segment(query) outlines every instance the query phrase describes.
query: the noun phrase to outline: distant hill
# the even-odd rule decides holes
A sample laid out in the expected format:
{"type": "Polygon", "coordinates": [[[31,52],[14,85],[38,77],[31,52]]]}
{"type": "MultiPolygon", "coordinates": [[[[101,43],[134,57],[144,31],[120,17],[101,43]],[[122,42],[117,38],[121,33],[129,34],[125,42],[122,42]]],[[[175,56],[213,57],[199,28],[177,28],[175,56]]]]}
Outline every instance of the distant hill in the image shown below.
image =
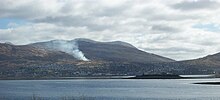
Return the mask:
{"type": "Polygon", "coordinates": [[[170,68],[175,69],[174,73],[181,74],[186,74],[184,73],[191,74],[202,74],[213,73],[211,74],[215,73],[219,73],[220,71],[220,53],[216,53],[216,54],[206,56],[201,58],[189,60],[179,61],[168,63],[164,63],[161,65],[166,66],[168,67],[166,68],[170,68]]]}
{"type": "Polygon", "coordinates": [[[91,60],[99,60],[110,61],[127,62],[133,62],[144,63],[148,63],[169,62],[173,62],[174,60],[164,57],[158,55],[145,52],[138,49],[130,44],[123,42],[119,41],[111,42],[92,42],[85,40],[77,40],[78,46],[79,46],[79,50],[83,52],[86,57],[91,60]]]}
{"type": "Polygon", "coordinates": [[[130,44],[123,42],[119,41],[109,42],[99,42],[87,39],[77,39],[69,41],[61,40],[56,40],[45,42],[30,44],[30,46],[32,46],[46,50],[55,51],[62,51],[74,56],[74,57],[79,59],[80,60],[84,60],[88,59],[92,61],[97,61],[95,60],[102,61],[109,61],[128,62],[148,63],[169,62],[173,62],[174,60],[157,55],[145,52],[138,49],[130,44]]]}
{"type": "Polygon", "coordinates": [[[4,43],[0,43],[0,61],[12,61],[27,60],[31,60],[50,61],[55,61],[63,59],[75,59],[74,57],[64,52],[58,51],[51,51],[39,48],[29,45],[13,45],[4,43]]]}
{"type": "Polygon", "coordinates": [[[220,53],[212,55],[206,56],[207,57],[191,60],[181,61],[177,61],[161,56],[143,51],[138,49],[132,45],[128,43],[120,41],[106,42],[100,42],[92,40],[79,38],[80,39],[68,40],[54,40],[43,42],[39,42],[26,45],[14,45],[10,43],[0,43],[0,79],[15,78],[27,78],[54,77],[86,76],[121,75],[137,75],[145,73],[148,74],[173,73],[176,74],[203,74],[212,73],[215,71],[219,71],[220,67],[220,53]]]}
{"type": "Polygon", "coordinates": [[[212,68],[220,68],[220,53],[216,53],[218,54],[209,55],[201,58],[191,60],[181,61],[181,63],[186,64],[197,67],[201,67],[212,68]]]}

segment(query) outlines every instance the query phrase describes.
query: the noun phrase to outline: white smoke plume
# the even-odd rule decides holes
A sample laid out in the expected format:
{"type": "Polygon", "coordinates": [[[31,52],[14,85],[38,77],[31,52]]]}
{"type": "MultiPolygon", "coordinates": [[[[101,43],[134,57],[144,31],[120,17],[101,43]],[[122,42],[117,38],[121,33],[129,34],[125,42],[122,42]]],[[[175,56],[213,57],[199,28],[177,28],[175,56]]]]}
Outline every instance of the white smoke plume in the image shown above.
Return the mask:
{"type": "Polygon", "coordinates": [[[50,44],[50,48],[52,45],[52,48],[66,53],[73,55],[76,59],[85,61],[89,61],[90,60],[86,58],[82,52],[78,49],[78,45],[76,41],[68,41],[60,40],[59,40],[52,41],[52,44],[50,44]]]}

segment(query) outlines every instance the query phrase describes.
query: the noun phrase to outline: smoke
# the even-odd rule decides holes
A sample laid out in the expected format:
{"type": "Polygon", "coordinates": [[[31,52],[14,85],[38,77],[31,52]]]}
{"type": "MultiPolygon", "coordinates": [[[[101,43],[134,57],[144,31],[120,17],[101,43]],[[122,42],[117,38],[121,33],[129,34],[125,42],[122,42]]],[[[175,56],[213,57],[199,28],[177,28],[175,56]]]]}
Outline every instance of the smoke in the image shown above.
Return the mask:
{"type": "Polygon", "coordinates": [[[67,53],[73,55],[76,59],[85,61],[89,61],[89,59],[88,59],[84,56],[83,52],[82,52],[78,49],[78,45],[76,41],[68,41],[60,40],[56,40],[51,42],[53,43],[49,45],[53,47],[51,48],[67,53]]]}
{"type": "Polygon", "coordinates": [[[86,58],[82,52],[77,49],[75,49],[74,51],[73,49],[73,54],[76,56],[73,56],[80,60],[87,61],[88,61],[90,60],[86,58]]]}

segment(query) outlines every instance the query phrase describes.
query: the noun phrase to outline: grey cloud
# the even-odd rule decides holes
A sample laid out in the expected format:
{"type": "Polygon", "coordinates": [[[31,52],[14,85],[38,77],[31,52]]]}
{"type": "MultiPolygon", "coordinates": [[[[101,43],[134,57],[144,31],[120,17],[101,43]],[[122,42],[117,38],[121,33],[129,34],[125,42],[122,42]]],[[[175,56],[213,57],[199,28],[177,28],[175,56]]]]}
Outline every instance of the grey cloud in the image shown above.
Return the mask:
{"type": "Polygon", "coordinates": [[[105,8],[100,11],[95,13],[96,16],[118,16],[118,14],[121,14],[123,10],[124,9],[110,8],[105,8]]]}
{"type": "Polygon", "coordinates": [[[177,21],[190,20],[194,20],[198,19],[203,18],[203,16],[195,15],[191,15],[187,14],[187,15],[182,13],[180,14],[172,13],[174,14],[170,14],[166,15],[162,14],[153,15],[149,17],[150,20],[161,21],[161,20],[168,21],[177,21]]]}
{"type": "Polygon", "coordinates": [[[200,48],[198,49],[187,48],[177,47],[171,47],[167,48],[144,48],[144,50],[149,51],[155,51],[153,52],[157,51],[164,52],[179,53],[200,53],[205,52],[205,50],[200,48]]]}
{"type": "Polygon", "coordinates": [[[94,21],[96,18],[91,16],[91,17],[75,16],[71,15],[68,15],[64,16],[52,16],[54,17],[49,16],[44,18],[38,19],[34,19],[33,21],[37,23],[42,23],[40,22],[47,23],[52,23],[60,26],[73,27],[86,27],[92,31],[102,31],[106,29],[110,29],[112,27],[109,25],[99,25],[94,22],[94,21]]]}
{"type": "Polygon", "coordinates": [[[153,25],[151,29],[152,30],[159,31],[167,33],[174,33],[182,31],[181,30],[177,28],[172,27],[164,25],[153,25]]]}
{"type": "Polygon", "coordinates": [[[180,60],[193,59],[201,57],[201,55],[204,56],[205,50],[200,48],[196,49],[193,49],[189,47],[190,48],[176,47],[169,47],[167,48],[146,48],[142,49],[145,50],[145,51],[154,53],[167,57],[174,58],[176,60],[180,60]]]}
{"type": "Polygon", "coordinates": [[[185,0],[181,2],[170,6],[175,9],[186,10],[186,11],[188,10],[192,10],[207,9],[215,9],[219,7],[220,5],[218,2],[211,0],[203,0],[191,1],[187,1],[185,0]]]}
{"type": "Polygon", "coordinates": [[[175,47],[172,47],[168,48],[161,48],[163,49],[159,48],[144,48],[144,50],[149,51],[158,51],[162,52],[160,51],[167,52],[177,52],[175,53],[183,52],[187,52],[190,53],[188,52],[194,53],[196,53],[200,52],[198,53],[204,52],[204,49],[193,49],[189,48],[175,47]]]}
{"type": "MultiPolygon", "coordinates": [[[[169,42],[167,41],[172,39],[171,38],[169,34],[149,34],[151,35],[147,35],[147,39],[148,37],[147,42],[148,43],[153,44],[158,43],[159,44],[161,43],[165,43],[169,42]]],[[[143,44],[145,43],[140,43],[143,44]]]]}
{"type": "Polygon", "coordinates": [[[3,33],[4,34],[1,34],[1,31],[0,34],[1,35],[3,36],[0,37],[1,42],[2,41],[7,41],[5,42],[11,41],[15,38],[17,37],[13,35],[8,35],[3,33]]]}
{"type": "Polygon", "coordinates": [[[214,46],[219,44],[219,42],[213,41],[201,41],[197,42],[194,42],[200,45],[207,46],[214,46]]]}
{"type": "Polygon", "coordinates": [[[97,16],[108,16],[109,17],[114,16],[118,16],[124,12],[125,10],[129,8],[128,6],[130,5],[123,5],[119,7],[103,7],[103,8],[99,10],[94,12],[94,15],[97,16]]]}
{"type": "Polygon", "coordinates": [[[21,18],[27,19],[35,17],[37,17],[48,14],[50,13],[45,10],[41,9],[38,8],[41,8],[39,4],[35,2],[31,2],[24,4],[16,5],[16,2],[20,2],[18,1],[13,1],[7,0],[9,1],[5,0],[4,1],[0,3],[0,17],[3,18],[19,18],[23,19],[21,18]]]}
{"type": "Polygon", "coordinates": [[[35,22],[51,23],[54,23],[58,25],[69,26],[87,26],[90,22],[91,24],[91,19],[80,16],[65,15],[63,16],[49,16],[44,18],[36,19],[32,20],[35,22]]]}

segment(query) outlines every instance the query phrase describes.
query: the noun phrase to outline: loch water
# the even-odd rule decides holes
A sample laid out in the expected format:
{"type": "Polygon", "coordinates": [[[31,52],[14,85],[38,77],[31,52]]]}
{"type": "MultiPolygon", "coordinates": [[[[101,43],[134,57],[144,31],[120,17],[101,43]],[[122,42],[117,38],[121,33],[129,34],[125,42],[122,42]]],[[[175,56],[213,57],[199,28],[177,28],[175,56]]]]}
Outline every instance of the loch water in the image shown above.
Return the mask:
{"type": "Polygon", "coordinates": [[[67,99],[74,100],[220,100],[220,85],[206,85],[192,84],[199,82],[216,82],[220,81],[220,79],[216,78],[214,79],[84,79],[62,80],[0,80],[0,100],[33,100],[37,98],[41,100],[69,100],[67,99]]]}

